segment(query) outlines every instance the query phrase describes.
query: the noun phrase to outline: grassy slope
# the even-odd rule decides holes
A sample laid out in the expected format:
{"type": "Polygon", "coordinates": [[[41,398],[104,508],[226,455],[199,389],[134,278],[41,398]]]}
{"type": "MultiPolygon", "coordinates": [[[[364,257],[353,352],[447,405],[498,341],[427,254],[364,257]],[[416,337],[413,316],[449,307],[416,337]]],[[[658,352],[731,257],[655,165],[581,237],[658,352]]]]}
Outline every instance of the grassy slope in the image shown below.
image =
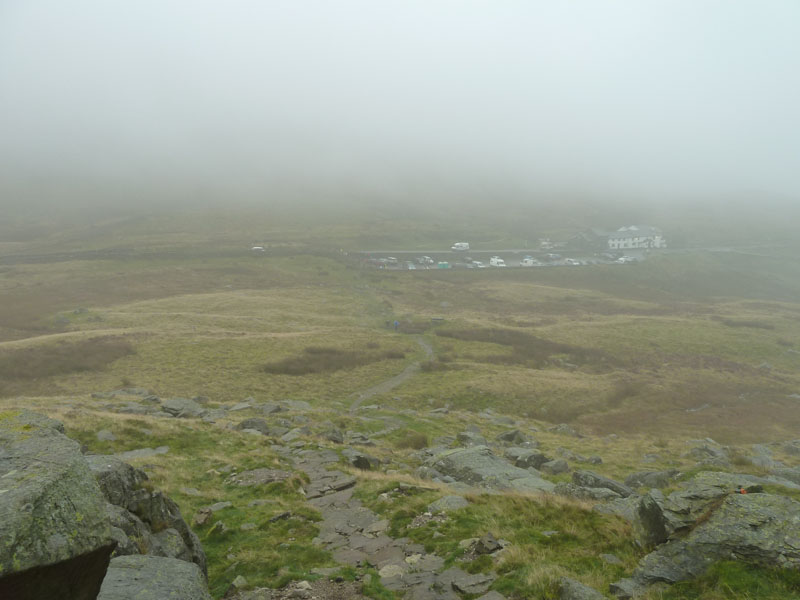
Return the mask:
{"type": "MultiPolygon", "coordinates": [[[[459,331],[508,329],[551,341],[608,353],[615,361],[609,366],[570,364],[570,356],[554,356],[544,365],[519,361],[520,346],[439,336],[435,328],[423,333],[438,355],[438,362],[386,396],[373,398],[400,427],[375,453],[413,466],[410,452],[399,447],[404,429],[428,437],[451,435],[476,422],[489,437],[503,429],[475,416],[482,407],[533,419],[534,426],[569,420],[587,432],[620,435],[573,440],[543,432],[536,436],[551,454],[561,445],[584,455],[601,454],[606,462],[597,470],[616,478],[641,468],[684,467],[685,438],[710,436],[722,442],[759,442],[796,436],[800,411],[788,394],[799,391],[800,329],[796,299],[800,286],[794,263],[781,259],[714,253],[666,256],[637,266],[452,272],[375,272],[338,258],[282,252],[297,240],[340,242],[341,247],[378,242],[425,247],[454,237],[453,231],[400,224],[387,239],[379,222],[367,238],[344,225],[310,230],[299,225],[279,230],[254,223],[242,234],[241,219],[232,218],[218,227],[204,220],[109,223],[87,244],[93,248],[114,246],[163,248],[163,256],[0,266],[0,365],[31,355],[50,360],[56,348],[64,369],[2,380],[3,405],[25,403],[64,419],[70,431],[97,453],[169,444],[170,454],[145,460],[155,484],[174,496],[187,516],[211,502],[228,498],[235,506],[222,516],[232,531],[219,537],[200,530],[210,558],[212,588],[219,597],[236,574],[244,574],[251,583],[277,585],[331,560],[312,545],[315,515],[303,507],[296,480],[269,490],[270,505],[247,507],[249,501],[266,495],[229,487],[218,468],[274,465],[277,459],[262,440],[197,423],[122,416],[104,410],[86,394],[132,384],[155,389],[160,395],[205,396],[226,405],[254,395],[258,400],[305,399],[322,411],[314,421],[333,420],[340,428],[376,432],[385,427],[383,421],[363,422],[344,413],[354,394],[400,372],[409,362],[425,358],[410,336],[386,329],[387,320],[425,322],[432,316],[445,316],[444,328],[459,331]],[[263,373],[262,364],[301,354],[310,346],[405,352],[405,358],[380,360],[357,368],[295,376],[263,373]],[[235,246],[238,239],[268,241],[282,251],[266,257],[213,252],[235,246]],[[68,361],[70,348],[90,357],[103,353],[108,336],[133,348],[114,361],[68,361]],[[464,410],[444,419],[397,411],[445,406],[464,410]],[[102,427],[116,432],[118,442],[98,442],[93,434],[102,427]],[[287,509],[300,517],[275,525],[268,518],[287,509]],[[656,464],[640,464],[645,452],[662,456],[656,464]],[[257,529],[246,533],[237,527],[255,521],[257,529]],[[200,489],[200,497],[184,494],[186,486],[200,489]]],[[[552,594],[555,577],[566,572],[602,589],[619,572],[593,558],[603,549],[620,554],[628,570],[638,556],[620,522],[598,519],[579,505],[548,506],[511,497],[480,497],[449,527],[445,540],[435,541],[431,532],[405,532],[409,513],[428,500],[427,496],[392,507],[374,507],[390,514],[397,532],[410,534],[452,558],[457,538],[483,534],[487,528],[513,541],[516,549],[504,562],[500,589],[513,594],[552,594]],[[566,532],[551,543],[515,524],[521,510],[526,522],[551,521],[566,532]],[[593,541],[588,553],[578,541],[589,536],[593,541]]],[[[728,598],[728,588],[767,599],[796,588],[784,575],[722,567],[707,578],[664,597],[728,598]]],[[[84,237],[66,232],[32,245],[14,243],[15,252],[86,247],[84,237]]],[[[365,477],[359,488],[369,497],[393,483],[365,477]]],[[[500,233],[487,232],[486,240],[514,241],[500,233]]]]}

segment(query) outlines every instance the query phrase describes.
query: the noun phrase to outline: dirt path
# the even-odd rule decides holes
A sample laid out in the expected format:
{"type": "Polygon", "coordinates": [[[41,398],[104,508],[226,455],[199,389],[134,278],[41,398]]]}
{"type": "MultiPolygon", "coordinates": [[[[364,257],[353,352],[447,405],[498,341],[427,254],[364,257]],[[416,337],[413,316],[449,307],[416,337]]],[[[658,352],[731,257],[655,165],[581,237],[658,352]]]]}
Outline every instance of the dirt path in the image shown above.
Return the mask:
{"type": "MultiPolygon", "coordinates": [[[[354,413],[363,402],[377,395],[386,393],[399,386],[412,377],[421,369],[421,363],[417,361],[409,365],[399,374],[376,385],[362,392],[356,393],[357,397],[350,407],[350,412],[354,413]]],[[[434,353],[433,349],[427,341],[420,337],[415,338],[416,343],[422,347],[425,352],[427,360],[433,359],[434,353]]]]}

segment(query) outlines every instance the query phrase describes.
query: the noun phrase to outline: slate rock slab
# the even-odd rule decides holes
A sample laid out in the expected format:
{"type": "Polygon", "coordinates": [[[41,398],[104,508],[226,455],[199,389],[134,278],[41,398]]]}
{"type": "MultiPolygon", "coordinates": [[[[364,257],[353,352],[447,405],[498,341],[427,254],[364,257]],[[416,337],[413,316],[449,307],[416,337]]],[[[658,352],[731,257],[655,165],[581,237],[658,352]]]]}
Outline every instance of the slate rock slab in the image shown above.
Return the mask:
{"type": "Polygon", "coordinates": [[[140,555],[115,557],[110,564],[97,600],[211,600],[204,576],[198,566],[193,563],[171,558],[140,555]]]}

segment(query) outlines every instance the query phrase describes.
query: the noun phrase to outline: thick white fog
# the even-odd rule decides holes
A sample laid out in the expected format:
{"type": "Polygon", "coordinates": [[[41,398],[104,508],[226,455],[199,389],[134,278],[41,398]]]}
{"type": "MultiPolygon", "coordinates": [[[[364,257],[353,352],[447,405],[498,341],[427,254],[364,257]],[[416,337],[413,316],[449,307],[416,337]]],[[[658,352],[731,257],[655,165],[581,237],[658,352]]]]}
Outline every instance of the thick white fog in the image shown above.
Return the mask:
{"type": "Polygon", "coordinates": [[[420,194],[435,199],[438,192],[524,197],[560,193],[650,201],[769,198],[795,203],[800,187],[800,5],[795,0],[490,1],[258,0],[216,1],[6,0],[0,4],[0,166],[3,203],[38,200],[69,202],[90,197],[102,203],[139,197],[192,200],[266,199],[293,188],[320,200],[358,189],[388,199],[420,194]]]}

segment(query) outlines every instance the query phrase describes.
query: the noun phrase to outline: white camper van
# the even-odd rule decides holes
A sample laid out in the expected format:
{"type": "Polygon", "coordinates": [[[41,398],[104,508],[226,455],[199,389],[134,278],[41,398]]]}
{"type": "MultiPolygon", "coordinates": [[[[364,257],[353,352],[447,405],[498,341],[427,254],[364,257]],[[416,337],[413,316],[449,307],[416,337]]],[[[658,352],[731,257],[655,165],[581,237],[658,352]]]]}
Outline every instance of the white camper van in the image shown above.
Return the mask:
{"type": "Polygon", "coordinates": [[[455,251],[468,251],[470,248],[469,243],[465,242],[457,242],[452,245],[450,250],[455,251]]]}
{"type": "Polygon", "coordinates": [[[501,258],[497,256],[493,256],[492,258],[491,256],[490,263],[489,261],[490,266],[499,267],[505,267],[507,266],[502,258],[501,258]]]}

